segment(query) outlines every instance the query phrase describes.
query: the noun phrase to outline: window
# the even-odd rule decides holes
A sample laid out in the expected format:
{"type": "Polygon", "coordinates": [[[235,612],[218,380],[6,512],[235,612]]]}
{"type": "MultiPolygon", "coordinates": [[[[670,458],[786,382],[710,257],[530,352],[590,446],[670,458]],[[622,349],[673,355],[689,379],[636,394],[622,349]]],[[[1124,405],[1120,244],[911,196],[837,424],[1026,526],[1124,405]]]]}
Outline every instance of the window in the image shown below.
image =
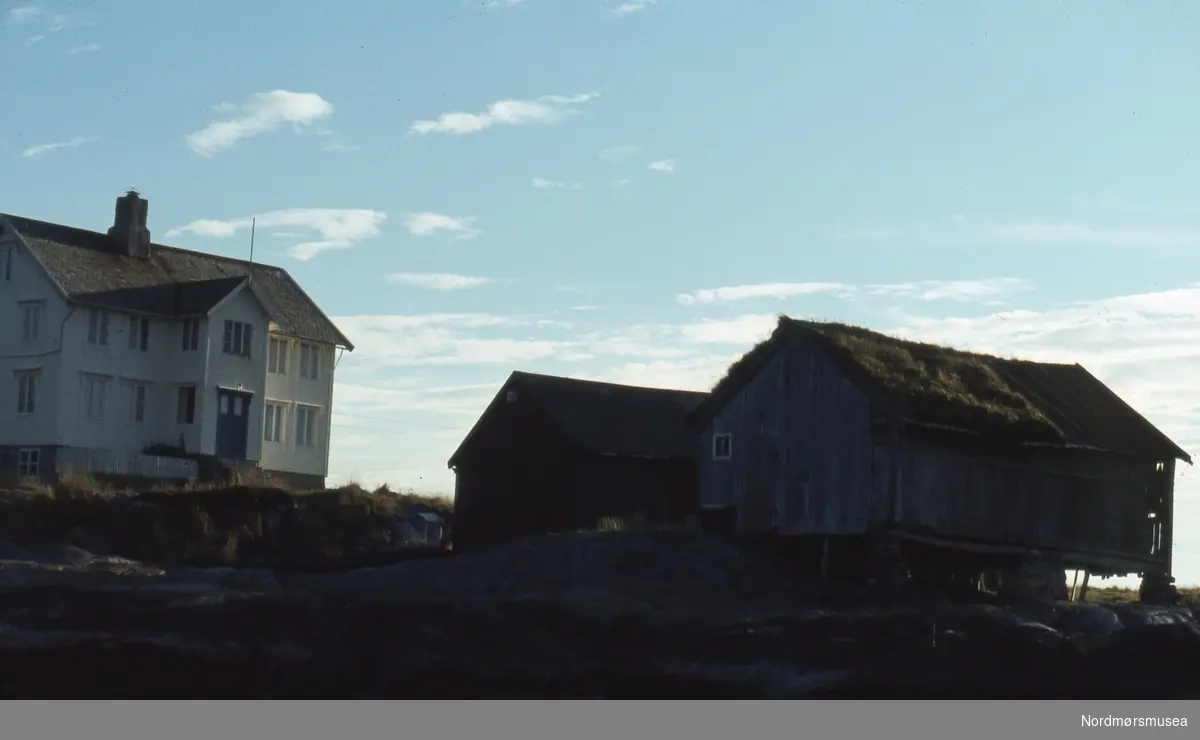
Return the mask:
{"type": "Polygon", "coordinates": [[[34,478],[38,477],[40,464],[40,449],[20,449],[18,453],[18,477],[25,478],[34,478]]]}
{"type": "Polygon", "coordinates": [[[83,397],[84,414],[86,418],[93,420],[99,420],[104,419],[108,379],[100,376],[90,376],[84,376],[83,397]]]}
{"type": "Polygon", "coordinates": [[[264,406],[264,440],[270,442],[280,442],[282,439],[282,433],[284,413],[284,405],[267,402],[264,406]]]}
{"type": "Polygon", "coordinates": [[[251,354],[252,325],[248,323],[226,320],[224,326],[223,349],[224,353],[249,358],[251,354]]]}
{"type": "Polygon", "coordinates": [[[13,248],[9,246],[0,247],[0,281],[7,282],[11,281],[12,274],[13,248]]]}
{"type": "Polygon", "coordinates": [[[35,412],[36,405],[39,375],[38,371],[22,371],[16,373],[18,392],[17,414],[31,414],[35,412]]]}
{"type": "Polygon", "coordinates": [[[296,445],[299,447],[311,447],[315,446],[316,440],[316,421],[318,410],[314,408],[301,406],[296,408],[296,445]]]}
{"type": "Polygon", "coordinates": [[[43,308],[43,301],[29,301],[20,303],[22,319],[21,338],[22,343],[32,343],[38,341],[40,337],[40,324],[43,308]]]}
{"type": "Polygon", "coordinates": [[[713,438],[713,460],[729,460],[731,457],[731,446],[732,435],[727,433],[722,434],[715,434],[713,438]]]}
{"type": "Polygon", "coordinates": [[[178,388],[177,401],[177,423],[188,425],[193,424],[195,420],[196,392],[196,386],[182,386],[178,388]]]}
{"type": "Polygon", "coordinates": [[[129,316],[129,336],[128,343],[129,349],[134,350],[147,351],[150,325],[150,319],[146,317],[129,316]]]}
{"type": "Polygon", "coordinates": [[[319,358],[319,349],[313,345],[305,344],[301,344],[300,349],[300,374],[302,378],[315,379],[318,377],[319,358]]]}
{"type": "Polygon", "coordinates": [[[109,316],[107,312],[100,309],[90,309],[89,316],[88,343],[103,345],[108,345],[109,316]]]}
{"type": "Polygon", "coordinates": [[[200,319],[190,319],[184,321],[181,326],[182,342],[182,351],[194,351],[198,349],[200,329],[200,319]]]}
{"type": "Polygon", "coordinates": [[[286,374],[287,370],[287,354],[288,344],[286,340],[273,337],[269,339],[268,360],[268,372],[278,374],[286,374]]]}
{"type": "Polygon", "coordinates": [[[146,406],[146,401],[148,393],[148,388],[147,384],[139,382],[129,382],[127,386],[129,394],[129,403],[127,420],[133,423],[143,423],[145,420],[146,406]]]}

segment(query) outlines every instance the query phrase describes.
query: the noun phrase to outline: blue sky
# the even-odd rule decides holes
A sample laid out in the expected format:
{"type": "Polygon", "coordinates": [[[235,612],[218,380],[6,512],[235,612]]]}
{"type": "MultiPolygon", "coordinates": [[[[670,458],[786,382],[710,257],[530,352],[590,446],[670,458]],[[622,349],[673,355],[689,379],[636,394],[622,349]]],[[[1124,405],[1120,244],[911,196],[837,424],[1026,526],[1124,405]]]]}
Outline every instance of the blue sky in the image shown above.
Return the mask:
{"type": "MultiPolygon", "coordinates": [[[[704,388],[770,328],[775,313],[843,320],[962,347],[1085,364],[1190,451],[1200,452],[1200,64],[1200,6],[1194,3],[912,2],[437,0],[278,3],[0,2],[0,210],[100,230],[109,225],[115,196],[134,186],[150,201],[150,229],[158,242],[247,257],[250,219],[257,218],[255,258],[286,266],[358,346],[338,367],[333,476],[439,492],[453,488],[445,459],[513,368],[664,386],[704,388]]],[[[1178,487],[1178,575],[1200,583],[1200,487],[1184,465],[1178,487]]]]}

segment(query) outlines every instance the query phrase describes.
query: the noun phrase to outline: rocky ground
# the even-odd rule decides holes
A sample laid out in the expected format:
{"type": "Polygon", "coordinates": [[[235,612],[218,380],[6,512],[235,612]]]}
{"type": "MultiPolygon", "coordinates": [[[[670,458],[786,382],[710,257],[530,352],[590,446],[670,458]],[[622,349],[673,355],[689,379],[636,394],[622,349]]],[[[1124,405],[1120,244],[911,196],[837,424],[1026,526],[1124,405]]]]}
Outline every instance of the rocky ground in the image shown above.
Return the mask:
{"type": "Polygon", "coordinates": [[[948,603],[929,597],[887,602],[862,589],[824,587],[792,578],[779,558],[700,535],[593,533],[518,542],[485,553],[431,558],[342,572],[289,572],[283,569],[158,567],[66,546],[32,549],[0,544],[0,694],[6,698],[699,698],[816,697],[1195,698],[1200,695],[1200,631],[1189,609],[1061,603],[1008,606],[948,603]]]}

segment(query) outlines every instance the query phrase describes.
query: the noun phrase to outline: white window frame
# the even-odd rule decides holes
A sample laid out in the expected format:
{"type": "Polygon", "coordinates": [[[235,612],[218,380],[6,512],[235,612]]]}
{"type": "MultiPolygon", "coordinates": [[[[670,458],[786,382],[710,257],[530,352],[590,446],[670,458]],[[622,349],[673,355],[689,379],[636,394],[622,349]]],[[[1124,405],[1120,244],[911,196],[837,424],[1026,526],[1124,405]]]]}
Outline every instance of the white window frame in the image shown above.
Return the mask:
{"type": "Polygon", "coordinates": [[[196,385],[179,385],[176,391],[176,424],[187,426],[194,425],[196,420],[196,410],[198,394],[196,385]]]}
{"type": "Polygon", "coordinates": [[[320,412],[320,407],[302,405],[296,405],[295,410],[295,418],[296,448],[312,449],[316,447],[316,439],[318,435],[318,428],[317,423],[320,412]]]}
{"type": "Polygon", "coordinates": [[[182,322],[181,331],[182,351],[198,351],[200,330],[200,319],[187,319],[182,322]]]}
{"type": "Polygon", "coordinates": [[[223,353],[248,358],[252,356],[251,352],[253,332],[253,325],[247,322],[231,320],[226,320],[224,325],[223,346],[223,353]]]}
{"type": "Polygon", "coordinates": [[[84,418],[91,421],[101,421],[105,418],[107,394],[110,379],[104,376],[85,374],[83,378],[83,390],[81,397],[84,418]]]}
{"type": "Polygon", "coordinates": [[[266,443],[282,443],[286,417],[286,404],[267,400],[264,404],[264,413],[263,438],[266,443]]]}
{"type": "Polygon", "coordinates": [[[268,372],[274,374],[287,375],[287,362],[290,343],[286,339],[273,336],[269,338],[268,353],[268,372]]]}
{"type": "Polygon", "coordinates": [[[41,319],[44,313],[45,301],[39,300],[32,301],[21,301],[19,305],[21,309],[21,343],[27,345],[37,343],[41,337],[40,331],[41,319]]]}
{"type": "Polygon", "coordinates": [[[320,357],[319,347],[309,343],[300,343],[300,377],[305,379],[314,380],[319,379],[320,357]]]}
{"type": "Polygon", "coordinates": [[[89,310],[89,321],[87,338],[87,342],[91,344],[97,344],[103,346],[107,346],[109,337],[109,313],[102,309],[93,308],[89,310]]]}
{"type": "Polygon", "coordinates": [[[0,246],[0,281],[5,282],[10,282],[12,278],[12,269],[14,248],[11,244],[0,246]]]}
{"type": "Polygon", "coordinates": [[[35,413],[37,408],[37,398],[40,382],[40,370],[24,370],[15,372],[17,387],[17,415],[27,415],[35,413]]]}
{"type": "Polygon", "coordinates": [[[18,450],[17,471],[18,477],[26,479],[31,478],[38,478],[40,471],[40,448],[23,448],[18,450]]]}
{"type": "Polygon", "coordinates": [[[148,347],[150,327],[150,319],[146,317],[130,315],[129,320],[129,333],[128,346],[131,351],[148,351],[148,347]]]}
{"type": "Polygon", "coordinates": [[[717,461],[726,461],[731,459],[732,455],[732,433],[718,433],[713,435],[712,458],[717,461]]]}
{"type": "Polygon", "coordinates": [[[129,403],[126,421],[133,424],[141,424],[145,423],[146,414],[150,392],[148,383],[141,381],[129,380],[125,382],[129,403]]]}

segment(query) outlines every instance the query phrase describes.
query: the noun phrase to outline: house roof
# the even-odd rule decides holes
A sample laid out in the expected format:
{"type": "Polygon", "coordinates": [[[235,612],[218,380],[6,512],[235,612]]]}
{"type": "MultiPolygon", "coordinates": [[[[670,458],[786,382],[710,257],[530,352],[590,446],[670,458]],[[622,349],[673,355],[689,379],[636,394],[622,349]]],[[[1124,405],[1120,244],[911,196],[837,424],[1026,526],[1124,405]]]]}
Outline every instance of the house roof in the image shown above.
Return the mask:
{"type": "Polygon", "coordinates": [[[282,331],[298,338],[330,343],[353,350],[352,344],[283,268],[151,243],[148,259],[121,253],[106,234],[0,213],[0,218],[10,224],[70,301],[96,306],[173,317],[203,315],[244,283],[260,298],[282,331]]]}
{"type": "Polygon", "coordinates": [[[1166,456],[1191,462],[1190,456],[1082,366],[1008,359],[896,338],[860,327],[798,320],[781,315],[773,334],[736,361],[714,388],[709,399],[688,417],[691,425],[705,424],[790,341],[801,337],[820,345],[849,380],[873,397],[885,401],[911,423],[947,427],[1014,442],[1082,446],[1155,457],[1166,456]]]}
{"type": "Polygon", "coordinates": [[[490,410],[500,403],[509,390],[517,390],[532,397],[569,438],[584,448],[602,454],[672,458],[695,460],[698,454],[694,434],[685,423],[686,416],[707,397],[708,393],[633,386],[514,371],[498,393],[496,398],[450,459],[449,466],[453,467],[468,447],[477,430],[483,426],[490,410]]]}

